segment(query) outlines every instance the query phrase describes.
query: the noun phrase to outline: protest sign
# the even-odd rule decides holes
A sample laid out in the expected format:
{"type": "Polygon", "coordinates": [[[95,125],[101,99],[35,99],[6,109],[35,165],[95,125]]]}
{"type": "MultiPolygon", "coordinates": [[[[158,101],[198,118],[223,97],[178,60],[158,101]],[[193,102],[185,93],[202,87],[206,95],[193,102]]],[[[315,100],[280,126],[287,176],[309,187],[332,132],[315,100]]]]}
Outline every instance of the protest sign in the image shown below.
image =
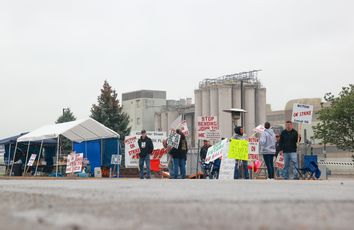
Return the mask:
{"type": "MultiPolygon", "coordinates": [[[[160,159],[161,165],[166,166],[168,162],[167,159],[167,151],[163,146],[163,141],[166,140],[167,136],[166,137],[166,132],[161,132],[147,131],[147,135],[152,141],[154,146],[154,150],[150,157],[152,159],[160,159]]],[[[125,147],[125,167],[128,168],[137,168],[138,166],[140,149],[132,152],[132,155],[129,155],[129,147],[128,149],[126,144],[125,147]],[[139,153],[136,152],[139,151],[139,153]],[[132,157],[135,156],[134,158],[132,157]]],[[[130,137],[135,137],[136,139],[136,145],[138,149],[139,147],[137,143],[137,142],[141,135],[141,131],[132,131],[130,135],[130,137]]]]}
{"type": "Polygon", "coordinates": [[[229,160],[228,155],[230,144],[229,142],[226,142],[222,152],[222,159],[220,167],[219,175],[219,179],[222,180],[232,180],[234,179],[234,175],[235,161],[234,159],[230,159],[229,160]]]}
{"type": "Polygon", "coordinates": [[[6,158],[5,155],[5,146],[4,145],[0,145],[0,164],[4,164],[4,162],[8,159],[4,159],[6,158]]]}
{"type": "Polygon", "coordinates": [[[169,129],[172,130],[170,129],[174,130],[178,129],[178,127],[182,121],[182,115],[181,115],[177,117],[170,125],[169,129]]]}
{"type": "Polygon", "coordinates": [[[241,140],[231,139],[229,152],[228,157],[228,158],[232,159],[241,160],[248,160],[248,141],[244,140],[241,140]]]}
{"type": "Polygon", "coordinates": [[[205,139],[208,140],[213,141],[217,141],[221,139],[221,135],[220,130],[205,130],[205,139]]]}
{"type": "Polygon", "coordinates": [[[83,157],[83,153],[79,153],[77,154],[73,152],[67,156],[67,160],[66,173],[68,174],[73,173],[80,172],[82,171],[83,157]]]}
{"type": "Polygon", "coordinates": [[[30,158],[27,164],[27,166],[31,166],[29,167],[33,166],[35,160],[37,156],[37,154],[31,154],[30,158]]]}
{"type": "Polygon", "coordinates": [[[167,145],[173,148],[174,148],[178,149],[179,143],[180,143],[181,135],[177,134],[174,130],[170,130],[167,140],[167,145]]]}
{"type": "Polygon", "coordinates": [[[186,137],[189,136],[190,132],[189,134],[189,130],[187,124],[187,122],[188,121],[184,120],[182,121],[178,124],[177,129],[181,130],[181,131],[186,137]]]}
{"type": "Polygon", "coordinates": [[[297,123],[311,124],[312,123],[313,111],[313,107],[312,105],[308,105],[296,103],[294,103],[293,107],[292,118],[292,122],[297,123]]]}
{"type": "Polygon", "coordinates": [[[253,129],[254,132],[259,133],[263,133],[265,131],[265,127],[262,125],[260,125],[253,129]]]}
{"type": "Polygon", "coordinates": [[[282,169],[284,169],[285,164],[284,161],[284,157],[283,153],[279,153],[276,159],[275,163],[275,167],[282,169]]]}
{"type": "Polygon", "coordinates": [[[141,151],[138,144],[138,137],[136,136],[129,136],[125,137],[125,142],[124,140],[125,146],[125,151],[126,157],[128,156],[129,158],[134,159],[139,159],[139,155],[141,151]]]}
{"type": "Polygon", "coordinates": [[[249,154],[249,156],[248,156],[250,161],[260,160],[260,157],[259,156],[261,155],[257,154],[249,154]]]}
{"type": "Polygon", "coordinates": [[[207,139],[206,132],[206,130],[209,130],[214,131],[219,130],[219,126],[217,118],[217,116],[199,116],[197,119],[197,126],[198,140],[202,140],[207,139]]]}
{"type": "Polygon", "coordinates": [[[222,157],[224,148],[228,140],[226,139],[224,140],[222,140],[222,141],[215,144],[208,149],[205,161],[207,163],[214,161],[219,158],[222,157]]]}
{"type": "Polygon", "coordinates": [[[121,163],[121,155],[115,154],[114,153],[111,157],[111,164],[114,165],[120,165],[121,163]]]}
{"type": "Polygon", "coordinates": [[[259,154],[259,142],[257,138],[249,138],[249,154],[259,154]]]}

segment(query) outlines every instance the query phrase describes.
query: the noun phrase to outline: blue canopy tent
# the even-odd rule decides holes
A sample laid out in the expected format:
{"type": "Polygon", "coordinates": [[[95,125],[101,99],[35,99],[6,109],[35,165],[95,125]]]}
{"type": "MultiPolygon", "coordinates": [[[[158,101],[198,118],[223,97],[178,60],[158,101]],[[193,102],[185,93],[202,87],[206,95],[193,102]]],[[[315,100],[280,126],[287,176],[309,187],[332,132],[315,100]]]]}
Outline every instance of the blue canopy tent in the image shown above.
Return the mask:
{"type": "MultiPolygon", "coordinates": [[[[16,147],[17,139],[29,133],[27,132],[14,136],[13,136],[0,140],[0,145],[4,145],[5,150],[4,157],[4,163],[6,167],[10,166],[12,162],[15,157],[15,148],[17,153],[21,154],[20,158],[25,166],[27,164],[29,159],[28,156],[29,153],[34,153],[40,155],[41,149],[41,142],[39,141],[18,143],[16,147]]],[[[45,159],[48,166],[53,166],[53,161],[52,159],[55,153],[55,149],[57,143],[55,139],[48,139],[43,142],[42,148],[45,152],[45,159]]]]}
{"type": "Polygon", "coordinates": [[[89,160],[91,168],[91,175],[95,174],[94,173],[94,168],[97,167],[106,166],[110,166],[111,164],[111,156],[114,154],[120,154],[121,150],[121,147],[119,139],[115,138],[110,138],[108,139],[85,141],[80,143],[74,142],[74,151],[78,153],[83,153],[85,158],[89,160]]]}

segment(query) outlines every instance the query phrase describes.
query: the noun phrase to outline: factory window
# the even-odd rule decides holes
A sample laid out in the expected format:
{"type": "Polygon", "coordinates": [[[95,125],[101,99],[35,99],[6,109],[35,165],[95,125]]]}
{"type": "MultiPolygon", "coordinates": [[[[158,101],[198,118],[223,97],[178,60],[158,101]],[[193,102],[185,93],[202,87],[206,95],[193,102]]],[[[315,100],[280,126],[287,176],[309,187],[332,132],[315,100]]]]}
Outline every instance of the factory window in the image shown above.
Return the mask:
{"type": "Polygon", "coordinates": [[[137,120],[136,124],[139,125],[140,125],[141,121],[140,118],[137,118],[137,120]]]}
{"type": "Polygon", "coordinates": [[[140,106],[140,100],[136,100],[136,107],[139,108],[140,106]]]}

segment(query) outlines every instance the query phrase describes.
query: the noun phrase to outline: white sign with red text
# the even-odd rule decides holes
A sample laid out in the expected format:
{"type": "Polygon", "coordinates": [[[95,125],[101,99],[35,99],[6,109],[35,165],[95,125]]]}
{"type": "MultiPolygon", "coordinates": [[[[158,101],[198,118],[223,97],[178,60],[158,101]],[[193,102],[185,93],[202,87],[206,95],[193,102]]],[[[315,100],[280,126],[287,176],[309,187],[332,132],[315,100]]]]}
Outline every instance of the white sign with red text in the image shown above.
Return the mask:
{"type": "Polygon", "coordinates": [[[220,132],[219,130],[219,126],[217,118],[217,116],[199,116],[197,119],[197,126],[198,140],[203,140],[207,139],[206,131],[207,132],[208,132],[207,130],[218,132],[220,132]]]}
{"type": "Polygon", "coordinates": [[[313,107],[312,105],[308,105],[296,103],[294,103],[293,107],[292,118],[292,122],[297,123],[311,124],[312,123],[313,113],[313,107]]]}
{"type": "Polygon", "coordinates": [[[259,153],[259,142],[257,138],[249,138],[249,154],[258,155],[259,153]]]}
{"type": "Polygon", "coordinates": [[[67,156],[67,161],[66,172],[67,174],[80,172],[82,171],[83,159],[83,153],[79,153],[77,154],[73,152],[67,156]]]}
{"type": "MultiPolygon", "coordinates": [[[[167,159],[167,151],[163,146],[163,141],[166,140],[167,136],[166,137],[166,132],[148,131],[147,132],[147,136],[152,139],[153,144],[154,148],[153,152],[150,157],[152,159],[160,159],[161,165],[166,166],[168,162],[167,159]]],[[[131,141],[136,144],[134,145],[135,153],[134,150],[130,156],[128,151],[132,149],[127,146],[127,142],[125,145],[125,167],[128,168],[138,168],[139,162],[139,156],[140,150],[135,150],[140,147],[138,145],[138,141],[141,136],[141,132],[139,131],[132,131],[129,137],[131,138],[134,137],[131,141]]]]}

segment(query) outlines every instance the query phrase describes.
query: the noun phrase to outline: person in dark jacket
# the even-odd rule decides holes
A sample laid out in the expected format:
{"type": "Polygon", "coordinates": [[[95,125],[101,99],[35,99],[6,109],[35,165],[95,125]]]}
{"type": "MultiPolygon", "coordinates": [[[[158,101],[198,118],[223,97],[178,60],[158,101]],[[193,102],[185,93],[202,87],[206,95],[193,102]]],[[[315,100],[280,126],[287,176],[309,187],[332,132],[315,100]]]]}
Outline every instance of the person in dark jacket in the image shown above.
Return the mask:
{"type": "Polygon", "coordinates": [[[209,147],[211,147],[211,145],[210,145],[208,140],[204,140],[204,143],[202,147],[201,146],[200,154],[200,158],[202,162],[204,162],[206,158],[209,147]]]}
{"type": "Polygon", "coordinates": [[[187,141],[185,135],[180,131],[182,130],[177,129],[176,132],[178,134],[181,136],[180,141],[178,148],[179,149],[174,148],[169,152],[171,153],[173,160],[173,170],[174,172],[172,176],[173,179],[177,179],[180,171],[181,178],[184,179],[185,179],[186,173],[186,161],[187,157],[188,147],[187,141]]]}
{"type": "Polygon", "coordinates": [[[298,142],[301,138],[298,133],[294,128],[293,130],[293,125],[291,121],[287,121],[285,125],[286,129],[281,132],[279,144],[280,152],[284,154],[284,166],[283,175],[284,179],[289,179],[289,175],[290,163],[292,163],[294,167],[293,170],[293,174],[294,178],[292,179],[299,179],[299,176],[297,171],[296,168],[298,168],[297,151],[297,144],[298,142]]]}
{"type": "Polygon", "coordinates": [[[150,156],[152,153],[154,149],[153,143],[151,139],[147,136],[146,130],[142,130],[140,140],[139,138],[138,143],[140,150],[139,159],[140,179],[144,179],[144,161],[146,165],[146,175],[147,179],[151,179],[150,162],[150,156]]]}

